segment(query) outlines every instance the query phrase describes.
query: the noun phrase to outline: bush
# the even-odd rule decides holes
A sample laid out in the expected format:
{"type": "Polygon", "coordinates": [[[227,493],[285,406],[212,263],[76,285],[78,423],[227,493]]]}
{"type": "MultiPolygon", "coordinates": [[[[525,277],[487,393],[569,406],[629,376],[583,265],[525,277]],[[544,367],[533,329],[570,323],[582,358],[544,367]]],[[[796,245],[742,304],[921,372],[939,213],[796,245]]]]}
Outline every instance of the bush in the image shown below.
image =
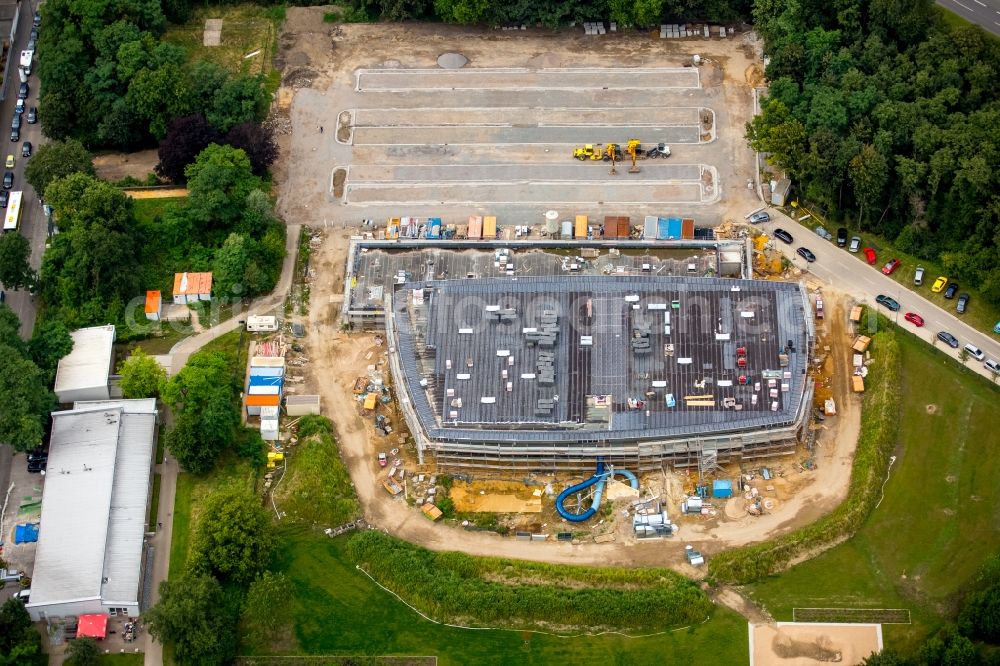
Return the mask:
{"type": "Polygon", "coordinates": [[[657,629],[700,622],[711,612],[712,604],[696,583],[669,570],[578,567],[492,558],[480,558],[453,552],[437,553],[400,541],[374,529],[354,535],[348,544],[351,555],[369,574],[424,612],[443,620],[523,627],[551,624],[622,629],[657,629]]]}
{"type": "Polygon", "coordinates": [[[709,572],[722,582],[747,583],[777,572],[787,567],[794,557],[805,552],[831,546],[854,533],[867,518],[876,503],[887,472],[889,458],[896,443],[900,401],[899,389],[901,359],[899,343],[894,331],[884,330],[873,336],[873,360],[864,398],[860,430],[847,499],[829,515],[808,526],[767,542],[726,551],[712,558],[709,564],[709,572]]]}

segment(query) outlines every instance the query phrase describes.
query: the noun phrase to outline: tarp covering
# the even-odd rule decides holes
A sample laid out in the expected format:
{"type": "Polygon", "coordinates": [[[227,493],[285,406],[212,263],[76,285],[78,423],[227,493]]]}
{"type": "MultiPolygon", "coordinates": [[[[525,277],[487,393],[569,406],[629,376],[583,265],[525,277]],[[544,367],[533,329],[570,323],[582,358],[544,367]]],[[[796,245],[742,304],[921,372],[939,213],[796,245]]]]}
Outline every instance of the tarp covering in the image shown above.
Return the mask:
{"type": "Polygon", "coordinates": [[[15,544],[36,542],[38,539],[38,526],[35,524],[27,524],[23,525],[17,525],[15,532],[15,544]]]}
{"type": "Polygon", "coordinates": [[[107,629],[108,615],[104,614],[79,615],[77,634],[77,638],[86,637],[92,637],[98,639],[102,639],[106,637],[107,629]]]}

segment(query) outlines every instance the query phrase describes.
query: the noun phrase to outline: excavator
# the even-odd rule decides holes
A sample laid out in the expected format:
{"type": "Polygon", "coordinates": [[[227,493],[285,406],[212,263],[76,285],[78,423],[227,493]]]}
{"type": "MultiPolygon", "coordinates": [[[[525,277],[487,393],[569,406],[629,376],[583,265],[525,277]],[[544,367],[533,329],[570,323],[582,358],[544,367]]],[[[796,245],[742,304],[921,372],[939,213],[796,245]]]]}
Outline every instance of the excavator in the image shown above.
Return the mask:
{"type": "Polygon", "coordinates": [[[601,161],[604,157],[604,152],[602,148],[602,144],[585,144],[583,147],[574,149],[573,157],[581,161],[591,160],[596,161],[601,161]]]}
{"type": "Polygon", "coordinates": [[[622,161],[624,158],[620,145],[615,143],[608,143],[603,158],[605,162],[611,161],[618,162],[622,161]]]}
{"type": "Polygon", "coordinates": [[[638,173],[640,170],[636,163],[640,156],[645,156],[645,154],[641,147],[641,142],[636,139],[629,139],[625,152],[631,157],[632,165],[629,170],[629,173],[638,173]]]}

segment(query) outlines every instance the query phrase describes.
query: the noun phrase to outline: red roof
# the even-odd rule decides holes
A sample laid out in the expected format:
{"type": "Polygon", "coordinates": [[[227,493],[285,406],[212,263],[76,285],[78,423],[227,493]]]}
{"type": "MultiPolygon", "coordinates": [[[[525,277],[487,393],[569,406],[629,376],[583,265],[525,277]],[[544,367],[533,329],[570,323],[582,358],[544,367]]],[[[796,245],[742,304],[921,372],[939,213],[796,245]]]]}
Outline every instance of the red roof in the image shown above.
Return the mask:
{"type": "Polygon", "coordinates": [[[173,292],[174,296],[181,295],[191,295],[210,294],[212,286],[212,272],[205,273],[175,273],[173,292]]]}
{"type": "Polygon", "coordinates": [[[249,395],[245,396],[245,405],[249,407],[254,406],[280,406],[280,396],[276,394],[272,395],[249,395]]]}
{"type": "Polygon", "coordinates": [[[105,639],[107,632],[108,615],[104,614],[91,614],[89,615],[81,615],[78,622],[77,637],[92,637],[98,639],[105,639]]]}
{"type": "Polygon", "coordinates": [[[157,291],[146,291],[145,312],[147,314],[157,313],[160,311],[161,299],[161,292],[157,290],[157,291]]]}

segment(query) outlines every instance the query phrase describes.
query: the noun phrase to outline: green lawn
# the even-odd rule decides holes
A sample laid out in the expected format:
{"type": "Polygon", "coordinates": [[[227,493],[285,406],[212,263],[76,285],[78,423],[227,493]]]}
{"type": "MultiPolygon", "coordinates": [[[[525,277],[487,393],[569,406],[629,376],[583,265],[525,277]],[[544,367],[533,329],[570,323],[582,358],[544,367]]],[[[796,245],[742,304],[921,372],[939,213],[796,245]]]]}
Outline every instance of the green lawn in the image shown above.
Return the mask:
{"type": "MultiPolygon", "coordinates": [[[[852,255],[864,266],[863,270],[879,271],[890,259],[899,258],[902,264],[890,277],[906,289],[914,291],[949,312],[954,312],[957,299],[945,299],[943,293],[931,293],[931,286],[938,276],[949,276],[938,262],[923,260],[896,250],[888,240],[868,233],[863,233],[850,230],[849,237],[858,236],[862,238],[861,251],[852,255]],[[877,261],[873,266],[868,266],[863,251],[867,247],[871,247],[876,251],[877,261]],[[913,280],[917,266],[923,266],[925,270],[922,287],[915,286],[913,280]]],[[[970,303],[966,313],[960,317],[971,326],[985,333],[1000,337],[992,333],[993,327],[1000,319],[1000,308],[991,304],[974,288],[961,284],[959,293],[966,292],[970,294],[970,303]]],[[[831,222],[822,224],[814,217],[798,223],[813,233],[817,227],[823,226],[832,234],[836,234],[837,225],[831,222]]],[[[899,297],[906,309],[905,292],[899,297]]],[[[793,213],[793,218],[797,219],[798,215],[793,213]]]]}
{"type": "Polygon", "coordinates": [[[192,11],[191,19],[182,25],[169,25],[163,40],[184,47],[191,61],[202,59],[214,62],[237,74],[269,74],[273,68],[272,61],[277,44],[278,31],[284,19],[284,7],[263,7],[253,4],[244,5],[197,7],[192,11]],[[220,46],[203,46],[205,19],[223,19],[221,42],[220,46]],[[256,51],[260,53],[249,56],[256,51]]]}
{"type": "Polygon", "coordinates": [[[255,488],[258,477],[248,462],[228,453],[219,462],[215,470],[205,476],[197,476],[186,473],[180,473],[177,479],[171,541],[169,576],[175,578],[183,574],[190,543],[192,527],[196,524],[201,500],[209,493],[233,485],[241,485],[251,488],[255,488]]]}
{"type": "Polygon", "coordinates": [[[136,219],[141,225],[153,225],[157,217],[163,214],[169,205],[184,202],[187,197],[178,197],[174,198],[148,199],[133,199],[133,207],[136,219]]]}
{"type": "Polygon", "coordinates": [[[425,620],[379,587],[354,567],[346,548],[348,535],[333,540],[303,527],[285,524],[281,528],[282,567],[295,586],[289,600],[293,604],[294,640],[299,646],[285,652],[318,655],[437,655],[441,664],[521,664],[578,663],[631,664],[697,663],[742,664],[748,662],[747,623],[741,616],[724,608],[716,608],[708,623],[658,636],[631,638],[616,635],[570,638],[507,630],[467,630],[440,626],[425,620]]]}
{"type": "Polygon", "coordinates": [[[1000,389],[908,334],[899,335],[903,356],[902,387],[903,400],[897,457],[882,502],[854,538],[823,555],[747,588],[778,620],[791,620],[792,607],[835,607],[910,608],[914,625],[884,627],[888,645],[909,651],[954,612],[964,588],[988,555],[1000,549],[1000,459],[994,454],[1000,445],[1000,431],[992,427],[996,419],[1000,389]]]}
{"type": "Polygon", "coordinates": [[[141,666],[144,662],[144,655],[141,653],[120,653],[116,654],[103,654],[98,657],[97,666],[141,666]]]}
{"type": "Polygon", "coordinates": [[[152,487],[148,519],[148,531],[157,531],[157,520],[159,499],[161,484],[161,473],[154,473],[152,487]]]}

